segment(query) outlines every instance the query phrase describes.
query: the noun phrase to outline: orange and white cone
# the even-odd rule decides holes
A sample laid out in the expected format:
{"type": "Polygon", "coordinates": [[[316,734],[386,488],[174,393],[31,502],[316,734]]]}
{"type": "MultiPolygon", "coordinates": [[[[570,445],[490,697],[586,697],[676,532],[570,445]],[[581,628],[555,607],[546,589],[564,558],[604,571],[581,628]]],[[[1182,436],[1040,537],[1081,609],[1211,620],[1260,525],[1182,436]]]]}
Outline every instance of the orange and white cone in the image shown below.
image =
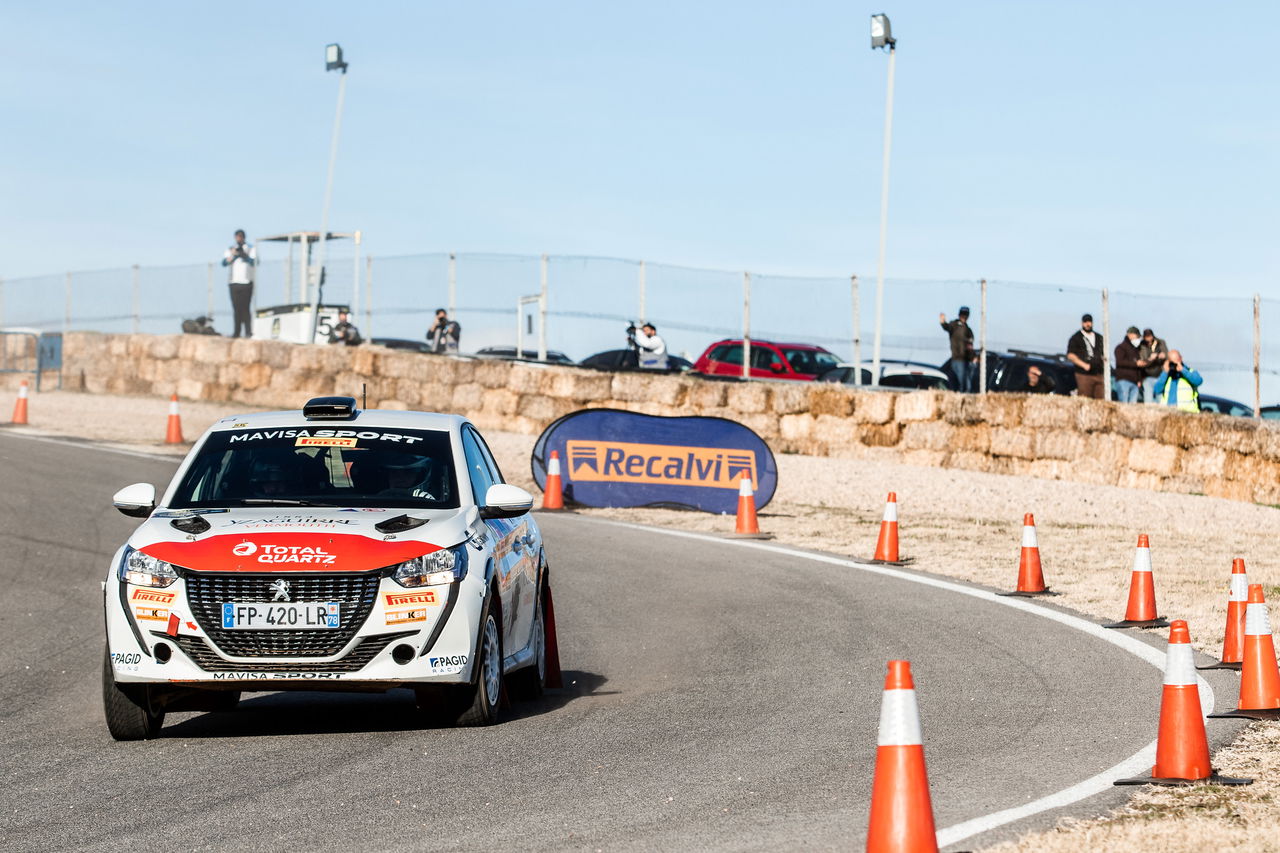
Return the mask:
{"type": "Polygon", "coordinates": [[[739,482],[739,493],[734,536],[741,538],[758,538],[763,539],[772,538],[772,534],[761,533],[758,522],[752,481],[750,476],[744,473],[739,482]]]}
{"type": "Polygon", "coordinates": [[[896,853],[910,851],[937,851],[937,841],[923,749],[922,731],[909,661],[889,661],[882,702],[866,850],[870,853],[896,853]]]}
{"type": "Polygon", "coordinates": [[[1211,717],[1236,717],[1265,720],[1280,720],[1280,670],[1278,666],[1269,616],[1261,584],[1249,584],[1248,589],[1240,694],[1237,710],[1212,714],[1211,717]]]}
{"type": "Polygon", "coordinates": [[[1158,785],[1178,785],[1196,782],[1230,785],[1250,784],[1253,780],[1219,776],[1213,773],[1210,756],[1188,628],[1186,620],[1175,620],[1171,625],[1165,665],[1155,764],[1150,776],[1116,780],[1117,785],[1153,784],[1158,785]]]}
{"type": "Polygon", "coordinates": [[[1218,663],[1197,667],[1202,670],[1217,669],[1241,670],[1244,653],[1244,635],[1247,601],[1247,576],[1244,559],[1235,558],[1232,563],[1225,633],[1222,656],[1218,663]]]}
{"type": "Polygon", "coordinates": [[[165,441],[166,444],[179,444],[184,443],[181,424],[177,394],[172,394],[170,402],[165,441]]]}
{"type": "Polygon", "coordinates": [[[1026,513],[1024,517],[1024,523],[1019,565],[1019,573],[1016,591],[997,594],[1006,596],[1021,596],[1058,595],[1048,589],[1044,582],[1033,513],[1026,513]]]}
{"type": "Polygon", "coordinates": [[[17,425],[28,425],[28,381],[22,380],[19,386],[18,395],[14,409],[11,423],[17,425]]]}
{"type": "Polygon", "coordinates": [[[1157,615],[1156,602],[1148,535],[1140,533],[1134,559],[1128,603],[1124,619],[1118,622],[1103,624],[1107,628],[1127,628],[1140,627],[1144,628],[1167,627],[1170,623],[1157,615]]]}
{"type": "Polygon", "coordinates": [[[879,532],[873,562],[895,563],[899,562],[898,522],[896,493],[890,492],[887,497],[884,513],[879,532]]]}
{"type": "Polygon", "coordinates": [[[543,510],[564,510],[561,466],[558,451],[552,450],[548,461],[542,507],[543,510]]]}

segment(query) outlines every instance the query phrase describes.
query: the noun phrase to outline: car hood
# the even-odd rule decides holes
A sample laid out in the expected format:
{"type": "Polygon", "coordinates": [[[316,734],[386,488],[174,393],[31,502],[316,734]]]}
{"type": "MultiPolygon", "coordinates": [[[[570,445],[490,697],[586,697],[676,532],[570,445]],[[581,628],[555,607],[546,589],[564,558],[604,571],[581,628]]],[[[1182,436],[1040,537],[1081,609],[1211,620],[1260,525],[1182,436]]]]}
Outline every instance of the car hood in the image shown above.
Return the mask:
{"type": "Polygon", "coordinates": [[[475,510],[387,510],[293,507],[184,511],[157,510],[130,538],[129,545],[150,556],[191,570],[226,572],[358,572],[389,566],[463,542],[480,523],[475,510]],[[427,519],[426,523],[406,530],[380,531],[378,525],[407,515],[411,519],[427,519]],[[206,531],[199,521],[197,517],[210,525],[206,531]]]}

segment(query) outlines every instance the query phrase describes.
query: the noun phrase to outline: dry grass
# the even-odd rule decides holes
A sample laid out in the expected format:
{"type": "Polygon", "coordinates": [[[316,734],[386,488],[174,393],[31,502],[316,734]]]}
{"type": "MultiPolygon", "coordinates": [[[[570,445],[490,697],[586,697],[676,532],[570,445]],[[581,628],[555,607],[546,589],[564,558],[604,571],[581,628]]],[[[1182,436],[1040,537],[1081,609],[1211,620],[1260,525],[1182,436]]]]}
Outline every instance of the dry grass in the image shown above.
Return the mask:
{"type": "MultiPolygon", "coordinates": [[[[916,467],[877,461],[779,456],[779,493],[761,513],[761,527],[783,543],[855,557],[871,557],[887,491],[898,493],[902,551],[921,570],[1008,590],[1015,584],[1023,513],[1035,513],[1046,582],[1064,595],[1056,602],[1105,619],[1122,619],[1137,534],[1149,533],[1161,615],[1189,620],[1194,645],[1215,656],[1221,652],[1227,582],[1232,557],[1245,557],[1251,581],[1263,583],[1269,595],[1280,594],[1280,555],[1272,546],[1280,535],[1280,509],[1199,496],[1158,493],[1000,475],[916,467]]],[[[1280,811],[1271,803],[1280,779],[1280,724],[1253,724],[1234,746],[1218,751],[1214,763],[1224,774],[1254,776],[1255,785],[1243,788],[1140,789],[1127,806],[1105,819],[1064,822],[1059,828],[996,847],[992,851],[1163,850],[1280,850],[1280,811]]],[[[32,430],[87,438],[161,450],[168,401],[49,392],[32,397],[32,430]]],[[[687,512],[640,510],[586,510],[586,514],[689,530],[729,532],[733,518],[687,512]]],[[[534,437],[491,432],[487,437],[508,479],[532,489],[528,463],[534,437]]],[[[233,412],[226,406],[183,402],[184,431],[192,439],[219,417],[233,412]]]]}

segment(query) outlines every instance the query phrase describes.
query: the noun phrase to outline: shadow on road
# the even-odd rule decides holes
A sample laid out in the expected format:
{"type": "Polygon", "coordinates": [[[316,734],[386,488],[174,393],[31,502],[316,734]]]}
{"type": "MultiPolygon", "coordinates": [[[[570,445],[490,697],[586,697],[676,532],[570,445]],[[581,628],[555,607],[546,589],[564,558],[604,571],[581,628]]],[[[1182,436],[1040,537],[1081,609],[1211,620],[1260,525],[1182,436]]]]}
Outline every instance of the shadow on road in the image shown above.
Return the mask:
{"type": "MultiPolygon", "coordinates": [[[[163,727],[161,738],[213,738],[408,731],[434,727],[417,712],[412,691],[397,687],[384,693],[348,693],[309,691],[291,691],[250,695],[242,700],[235,711],[202,713],[163,727]]],[[[608,680],[602,674],[566,669],[563,674],[564,688],[547,690],[539,699],[512,702],[502,717],[508,721],[533,718],[558,710],[580,698],[615,694],[600,689],[608,680]]]]}

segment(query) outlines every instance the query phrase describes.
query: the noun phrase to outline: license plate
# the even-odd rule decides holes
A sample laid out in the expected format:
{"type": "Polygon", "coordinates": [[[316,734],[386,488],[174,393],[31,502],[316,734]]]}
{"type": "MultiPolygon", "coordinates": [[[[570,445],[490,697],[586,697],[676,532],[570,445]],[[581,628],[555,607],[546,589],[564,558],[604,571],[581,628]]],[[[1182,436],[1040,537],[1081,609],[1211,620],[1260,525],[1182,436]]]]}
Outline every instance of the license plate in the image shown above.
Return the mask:
{"type": "Polygon", "coordinates": [[[222,604],[222,628],[233,630],[261,630],[268,629],[301,630],[338,629],[340,625],[340,602],[302,602],[294,603],[228,602],[222,604]]]}

